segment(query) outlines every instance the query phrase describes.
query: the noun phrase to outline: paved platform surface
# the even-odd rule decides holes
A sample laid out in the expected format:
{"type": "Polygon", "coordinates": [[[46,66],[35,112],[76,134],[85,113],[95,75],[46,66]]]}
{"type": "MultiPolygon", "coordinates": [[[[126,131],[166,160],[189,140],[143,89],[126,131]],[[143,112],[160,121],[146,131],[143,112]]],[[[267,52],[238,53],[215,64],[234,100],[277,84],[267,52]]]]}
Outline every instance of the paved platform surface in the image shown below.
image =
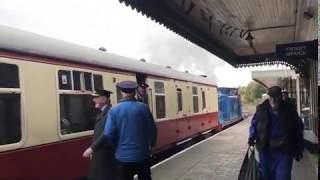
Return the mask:
{"type": "MultiPolygon", "coordinates": [[[[248,130],[250,121],[247,119],[193,146],[170,158],[152,167],[152,176],[154,180],[237,180],[238,175],[247,147],[248,130]]],[[[292,180],[316,180],[317,178],[316,172],[314,167],[312,167],[309,156],[305,156],[299,163],[294,162],[293,169],[292,180]]]]}

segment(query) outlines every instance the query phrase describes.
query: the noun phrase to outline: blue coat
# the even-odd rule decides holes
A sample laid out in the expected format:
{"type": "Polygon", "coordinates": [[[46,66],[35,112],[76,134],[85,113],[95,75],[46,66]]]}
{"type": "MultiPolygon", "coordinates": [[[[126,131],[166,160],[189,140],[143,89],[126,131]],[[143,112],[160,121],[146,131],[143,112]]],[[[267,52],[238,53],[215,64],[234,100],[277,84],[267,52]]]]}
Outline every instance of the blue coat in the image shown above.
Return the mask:
{"type": "Polygon", "coordinates": [[[118,161],[123,162],[141,162],[147,159],[150,155],[151,147],[155,145],[156,141],[157,133],[155,122],[151,113],[147,105],[137,101],[133,98],[134,99],[126,99],[122,100],[119,104],[110,110],[108,117],[107,122],[104,129],[104,135],[111,144],[115,147],[116,151],[115,156],[118,161]]]}

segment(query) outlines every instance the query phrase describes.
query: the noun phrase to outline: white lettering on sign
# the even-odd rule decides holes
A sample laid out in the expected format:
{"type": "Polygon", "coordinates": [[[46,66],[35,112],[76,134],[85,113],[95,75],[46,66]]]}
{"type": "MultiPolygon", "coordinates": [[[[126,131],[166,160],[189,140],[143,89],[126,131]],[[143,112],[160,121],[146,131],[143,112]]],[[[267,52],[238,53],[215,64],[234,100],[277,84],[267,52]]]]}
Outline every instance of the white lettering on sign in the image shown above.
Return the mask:
{"type": "Polygon", "coordinates": [[[306,46],[297,46],[295,47],[287,47],[286,50],[286,56],[305,56],[306,54],[306,46]]]}

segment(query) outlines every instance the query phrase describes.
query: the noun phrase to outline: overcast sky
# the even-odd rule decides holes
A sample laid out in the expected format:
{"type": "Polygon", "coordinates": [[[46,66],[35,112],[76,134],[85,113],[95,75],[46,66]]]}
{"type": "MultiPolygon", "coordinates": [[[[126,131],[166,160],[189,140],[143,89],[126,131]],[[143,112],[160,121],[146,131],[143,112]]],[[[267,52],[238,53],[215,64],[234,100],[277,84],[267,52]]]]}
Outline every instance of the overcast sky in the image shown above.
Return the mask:
{"type": "Polygon", "coordinates": [[[116,0],[12,0],[0,0],[0,24],[25,30],[97,49],[102,46],[106,48],[108,52],[137,59],[145,58],[147,62],[166,66],[169,65],[174,68],[182,71],[187,70],[192,73],[197,74],[205,74],[211,77],[217,76],[219,86],[223,86],[236,87],[240,85],[245,86],[251,79],[250,69],[236,69],[232,67],[219,58],[176,34],[162,26],[140,14],[116,0]]]}

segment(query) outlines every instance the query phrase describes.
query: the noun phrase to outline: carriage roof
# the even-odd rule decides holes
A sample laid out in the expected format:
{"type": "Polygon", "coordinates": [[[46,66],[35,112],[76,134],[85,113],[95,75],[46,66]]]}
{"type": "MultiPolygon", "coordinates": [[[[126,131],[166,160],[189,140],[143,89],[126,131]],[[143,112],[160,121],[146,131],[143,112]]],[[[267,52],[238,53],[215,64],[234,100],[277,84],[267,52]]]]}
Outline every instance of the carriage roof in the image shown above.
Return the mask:
{"type": "Polygon", "coordinates": [[[141,73],[180,80],[188,81],[211,85],[216,85],[216,78],[213,79],[182,72],[162,66],[143,62],[134,59],[121,56],[86,47],[78,45],[61,40],[59,40],[43,36],[33,33],[12,28],[4,26],[0,26],[0,49],[43,56],[56,58],[78,63],[90,64],[112,68],[122,70],[141,73]]]}

